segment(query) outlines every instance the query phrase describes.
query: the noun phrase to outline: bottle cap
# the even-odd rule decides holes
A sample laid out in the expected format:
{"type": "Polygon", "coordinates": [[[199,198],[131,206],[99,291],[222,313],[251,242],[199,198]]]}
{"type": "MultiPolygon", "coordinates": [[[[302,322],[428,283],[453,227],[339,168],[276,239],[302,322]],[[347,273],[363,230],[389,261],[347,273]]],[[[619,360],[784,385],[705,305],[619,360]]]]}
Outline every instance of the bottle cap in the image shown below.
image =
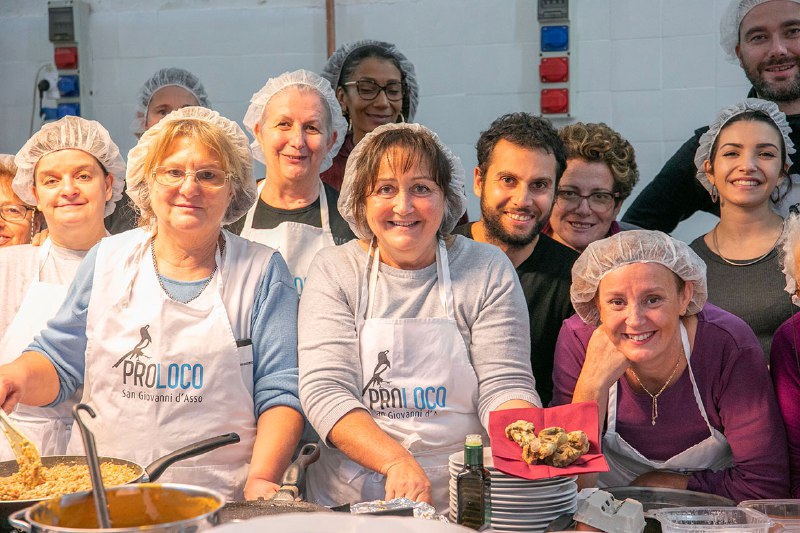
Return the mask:
{"type": "Polygon", "coordinates": [[[472,435],[467,435],[465,441],[465,445],[470,446],[482,446],[482,439],[481,435],[475,434],[470,434],[472,435]]]}

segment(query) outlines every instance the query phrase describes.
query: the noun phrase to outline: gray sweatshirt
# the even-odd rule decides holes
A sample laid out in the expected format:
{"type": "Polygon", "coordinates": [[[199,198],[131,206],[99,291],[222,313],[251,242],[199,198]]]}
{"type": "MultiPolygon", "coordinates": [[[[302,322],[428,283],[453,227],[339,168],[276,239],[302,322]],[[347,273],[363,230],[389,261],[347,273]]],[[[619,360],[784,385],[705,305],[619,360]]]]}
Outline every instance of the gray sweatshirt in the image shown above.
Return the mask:
{"type": "MultiPolygon", "coordinates": [[[[519,399],[541,405],[535,386],[530,363],[530,340],[527,308],[522,290],[512,264],[501,250],[494,246],[455,236],[448,249],[456,322],[466,345],[477,377],[479,387],[477,413],[484,428],[488,427],[489,412],[508,400],[519,399]]],[[[368,256],[357,240],[344,245],[326,248],[318,253],[309,270],[300,304],[298,324],[298,342],[301,402],[306,415],[324,442],[335,423],[352,409],[366,409],[360,398],[363,382],[355,316],[357,312],[368,256]]],[[[420,318],[445,316],[437,291],[437,271],[435,263],[419,270],[399,270],[381,263],[375,292],[372,316],[384,318],[420,318]]]]}

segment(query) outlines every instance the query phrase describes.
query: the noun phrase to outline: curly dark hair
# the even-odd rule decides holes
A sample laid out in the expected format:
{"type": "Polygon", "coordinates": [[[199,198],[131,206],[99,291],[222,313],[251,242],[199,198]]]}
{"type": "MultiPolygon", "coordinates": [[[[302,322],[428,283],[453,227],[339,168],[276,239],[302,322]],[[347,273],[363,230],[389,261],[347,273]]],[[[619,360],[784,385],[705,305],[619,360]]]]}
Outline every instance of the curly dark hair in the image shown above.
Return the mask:
{"type": "Polygon", "coordinates": [[[481,133],[476,145],[478,165],[482,179],[485,179],[486,174],[494,148],[500,140],[505,140],[523,148],[532,149],[541,149],[548,153],[554,155],[556,162],[556,171],[555,182],[557,186],[566,166],[567,150],[557,131],[548,120],[525,112],[517,112],[503,115],[494,120],[488,129],[481,133]]]}
{"type": "Polygon", "coordinates": [[[613,190],[620,194],[616,202],[621,202],[630,195],[639,178],[639,173],[632,145],[617,132],[609,127],[604,123],[584,123],[578,122],[562,128],[559,133],[567,148],[567,159],[579,159],[589,162],[601,162],[606,164],[610,170],[614,181],[613,190]]]}

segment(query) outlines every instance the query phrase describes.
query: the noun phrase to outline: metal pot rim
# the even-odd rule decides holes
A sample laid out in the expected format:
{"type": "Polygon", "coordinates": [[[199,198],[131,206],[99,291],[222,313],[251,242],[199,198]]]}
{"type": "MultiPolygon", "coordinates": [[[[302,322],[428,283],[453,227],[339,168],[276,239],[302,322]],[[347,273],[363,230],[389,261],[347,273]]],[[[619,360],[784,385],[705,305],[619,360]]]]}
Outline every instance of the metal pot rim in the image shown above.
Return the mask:
{"type": "MultiPolygon", "coordinates": [[[[90,531],[101,531],[111,533],[124,533],[134,531],[147,531],[175,526],[190,521],[206,519],[219,512],[226,503],[225,497],[217,491],[203,487],[193,485],[174,483],[139,483],[107,488],[107,494],[123,490],[134,490],[154,488],[162,489],[175,489],[183,492],[196,493],[215,498],[218,503],[218,507],[206,513],[190,518],[170,522],[132,527],[103,529],[97,528],[90,531]]],[[[34,505],[20,510],[10,515],[9,520],[12,526],[19,527],[23,525],[14,523],[24,521],[28,526],[27,531],[32,531],[35,527],[40,530],[55,531],[66,533],[76,533],[87,529],[70,528],[45,524],[31,519],[30,515],[38,508],[54,500],[70,499],[89,494],[90,490],[76,493],[72,493],[50,498],[40,501],[34,505]]]]}

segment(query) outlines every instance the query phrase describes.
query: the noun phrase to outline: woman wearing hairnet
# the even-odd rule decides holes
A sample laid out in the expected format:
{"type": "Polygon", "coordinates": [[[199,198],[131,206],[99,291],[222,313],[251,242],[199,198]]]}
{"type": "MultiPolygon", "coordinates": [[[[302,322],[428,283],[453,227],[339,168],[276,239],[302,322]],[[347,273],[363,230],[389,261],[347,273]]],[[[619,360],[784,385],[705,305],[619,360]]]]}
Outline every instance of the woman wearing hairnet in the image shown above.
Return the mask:
{"type": "MultiPolygon", "coordinates": [[[[125,163],[108,133],[99,123],[68,115],[55,122],[46,124],[26,142],[15,157],[17,169],[12,185],[14,190],[23,201],[38,208],[44,216],[49,229],[49,236],[41,246],[23,245],[0,250],[0,308],[0,363],[7,363],[16,359],[57,312],[82,260],[94,245],[107,235],[103,222],[103,217],[114,211],[115,203],[119,200],[125,175],[125,163]]],[[[78,399],[69,393],[61,405],[47,408],[22,406],[11,415],[20,427],[39,448],[43,455],[65,455],[72,421],[71,407],[78,399]]],[[[1,446],[0,460],[13,459],[14,453],[4,442],[1,446]]]]}
{"type": "Polygon", "coordinates": [[[347,134],[341,147],[333,161],[332,167],[321,174],[322,180],[337,190],[341,188],[347,160],[355,145],[359,143],[366,134],[383,124],[408,121],[413,122],[418,102],[418,86],[414,66],[392,43],[367,39],[344,44],[330,57],[323,70],[322,77],[328,80],[334,89],[343,113],[348,123],[347,134]]]}
{"type": "Polygon", "coordinates": [[[377,128],[358,144],[349,158],[338,207],[360,240],[322,250],[312,263],[299,314],[300,389],[304,410],[325,444],[319,461],[308,470],[308,496],[324,504],[404,497],[433,503],[440,512],[448,508],[448,455],[462,448],[465,433],[485,434],[490,410],[540,405],[531,372],[528,323],[522,291],[512,264],[498,248],[450,234],[465,206],[462,164],[431,131],[417,124],[388,124],[377,128]]]}
{"type": "MultiPolygon", "coordinates": [[[[89,252],[78,271],[65,304],[18,360],[0,368],[0,404],[8,410],[18,402],[33,405],[59,404],[83,384],[83,402],[92,406],[98,415],[91,425],[99,448],[104,453],[144,464],[196,440],[200,429],[205,437],[236,431],[242,441],[172,466],[162,479],[219,489],[228,498],[271,496],[297,442],[303,424],[297,392],[296,321],[297,298],[283,259],[273,250],[223,231],[222,225],[238,218],[253,204],[256,194],[248,140],[237,124],[204,107],[188,107],[173,112],[143,134],[137,146],[129,152],[127,187],[146,226],[105,239],[89,252]]],[[[68,447],[71,452],[82,450],[79,436],[74,433],[68,447]]]]}
{"type": "MultiPolygon", "coordinates": [[[[770,370],[778,402],[786,429],[788,444],[791,498],[800,498],[800,318],[800,314],[796,313],[780,326],[775,333],[772,342],[770,356],[770,370]]],[[[800,306],[800,291],[798,291],[798,279],[800,272],[800,216],[794,215],[787,218],[782,245],[783,267],[786,284],[785,288],[795,306],[800,306]]]]}
{"type": "Polygon", "coordinates": [[[639,485],[684,489],[721,495],[735,501],[785,497],[788,493],[786,437],[758,340],[743,320],[706,302],[705,264],[687,245],[658,231],[632,230],[590,244],[573,266],[571,296],[577,314],[563,323],[555,353],[553,405],[596,400],[601,420],[606,422],[601,446],[611,471],[599,475],[599,486],[639,485]]]}
{"type": "Polygon", "coordinates": [[[12,183],[17,170],[14,161],[14,156],[9,154],[0,154],[0,247],[28,244],[35,233],[39,231],[42,220],[41,212],[37,211],[35,207],[22,201],[13,190],[12,183]]]}
{"type": "Polygon", "coordinates": [[[710,302],[742,318],[754,330],[768,362],[771,339],[776,329],[794,313],[791,302],[783,290],[784,281],[777,247],[783,230],[783,219],[776,211],[775,205],[793,188],[788,173],[791,162],[789,155],[795,151],[789,135],[790,130],[785,117],[775,103],[757,99],[747,99],[721,111],[706,133],[702,134],[695,158],[697,180],[708,190],[712,200],[720,203],[720,221],[710,232],[694,240],[690,246],[707,264],[708,298],[710,302]]]}
{"type": "MultiPolygon", "coordinates": [[[[174,110],[189,106],[211,107],[204,87],[198,78],[187,70],[175,67],[161,68],[144,83],[137,94],[135,115],[130,127],[138,139],[148,129],[174,110]]],[[[106,219],[105,223],[110,233],[115,234],[135,228],[137,224],[136,215],[126,191],[123,191],[123,196],[116,211],[106,219]]]]}
{"type": "Polygon", "coordinates": [[[259,199],[240,224],[242,237],[270,246],[281,252],[293,276],[298,293],[302,293],[308,268],[315,254],[324,247],[342,244],[355,237],[336,209],[338,193],[320,180],[320,171],[329,167],[343,140],[346,127],[333,91],[328,82],[310,71],[296,70],[270,79],[252,98],[243,122],[255,139],[251,146],[255,159],[266,164],[267,177],[259,184],[259,199]]]}

